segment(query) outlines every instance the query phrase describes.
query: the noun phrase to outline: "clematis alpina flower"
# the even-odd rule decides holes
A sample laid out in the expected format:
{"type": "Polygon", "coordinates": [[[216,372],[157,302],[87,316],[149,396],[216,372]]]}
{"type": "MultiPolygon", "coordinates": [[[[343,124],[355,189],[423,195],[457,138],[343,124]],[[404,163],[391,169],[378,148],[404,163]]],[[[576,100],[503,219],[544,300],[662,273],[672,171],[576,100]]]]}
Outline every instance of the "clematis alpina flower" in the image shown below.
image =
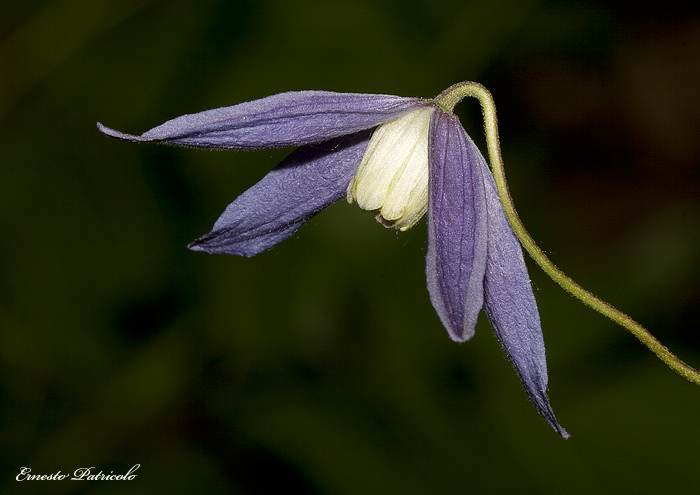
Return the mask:
{"type": "Polygon", "coordinates": [[[100,131],[109,136],[132,141],[210,148],[260,149],[299,146],[294,152],[226,208],[209,233],[189,245],[192,250],[252,256],[268,249],[287,238],[322,209],[344,196],[364,209],[374,211],[382,224],[404,230],[413,226],[427,213],[428,243],[426,262],[427,286],[433,306],[451,338],[458,343],[472,338],[479,313],[484,307],[499,340],[518,373],[535,408],[562,437],[569,436],[557,422],[546,395],[547,379],[545,352],[539,315],[518,239],[505,216],[490,169],[454,114],[437,100],[381,95],[303,91],[283,93],[233,106],[175,118],[138,136],[125,134],[98,124],[100,131]]]}

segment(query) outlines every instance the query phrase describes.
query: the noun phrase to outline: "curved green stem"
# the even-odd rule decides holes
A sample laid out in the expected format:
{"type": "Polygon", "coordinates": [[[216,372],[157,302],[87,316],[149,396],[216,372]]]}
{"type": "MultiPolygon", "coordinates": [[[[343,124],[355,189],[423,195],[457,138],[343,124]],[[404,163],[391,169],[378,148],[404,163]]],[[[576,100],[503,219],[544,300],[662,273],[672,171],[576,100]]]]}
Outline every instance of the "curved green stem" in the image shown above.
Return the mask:
{"type": "Polygon", "coordinates": [[[551,262],[526,230],[515,209],[506,181],[498,134],[495,104],[491,93],[481,84],[473,82],[464,82],[453,85],[433,100],[447,113],[452,113],[454,106],[465,97],[476,97],[481,105],[484,117],[486,138],[491,166],[502,205],[511,225],[523,246],[542,269],[565,290],[593,309],[608,317],[628,330],[670,367],[678,373],[693,382],[700,385],[700,372],[683,362],[663,345],[646,329],[630,317],[583,288],[560,270],[555,264],[551,262]]]}

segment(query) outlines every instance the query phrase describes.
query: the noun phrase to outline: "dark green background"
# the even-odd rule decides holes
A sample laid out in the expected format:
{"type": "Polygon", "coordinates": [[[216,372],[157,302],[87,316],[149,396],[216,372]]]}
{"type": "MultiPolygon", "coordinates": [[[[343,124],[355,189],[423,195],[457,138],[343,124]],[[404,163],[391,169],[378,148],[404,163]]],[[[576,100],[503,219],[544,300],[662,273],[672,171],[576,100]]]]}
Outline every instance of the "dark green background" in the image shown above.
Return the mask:
{"type": "MultiPolygon", "coordinates": [[[[668,2],[626,10],[612,2],[328,0],[273,1],[15,0],[0,5],[0,489],[3,493],[374,494],[553,493],[696,493],[700,482],[700,389],[669,370],[629,334],[564,293],[531,263],[530,267],[547,342],[552,406],[573,438],[561,440],[533,410],[484,316],[471,343],[452,344],[429,303],[424,279],[425,223],[403,234],[381,228],[369,213],[339,201],[278,247],[251,259],[189,252],[185,244],[208,231],[225,206],[284,157],[287,151],[215,152],[134,144],[107,139],[95,130],[96,121],[136,135],[175,116],[292,90],[315,89],[431,97],[460,80],[477,80],[491,89],[498,105],[505,161],[515,202],[529,231],[557,264],[585,286],[639,320],[688,362],[700,367],[700,18],[697,6],[675,11],[668,2]],[[40,475],[95,466],[95,471],[122,472],[140,463],[134,482],[16,482],[20,466],[40,475]]],[[[458,109],[467,130],[483,144],[478,104],[464,101],[458,109]]]]}

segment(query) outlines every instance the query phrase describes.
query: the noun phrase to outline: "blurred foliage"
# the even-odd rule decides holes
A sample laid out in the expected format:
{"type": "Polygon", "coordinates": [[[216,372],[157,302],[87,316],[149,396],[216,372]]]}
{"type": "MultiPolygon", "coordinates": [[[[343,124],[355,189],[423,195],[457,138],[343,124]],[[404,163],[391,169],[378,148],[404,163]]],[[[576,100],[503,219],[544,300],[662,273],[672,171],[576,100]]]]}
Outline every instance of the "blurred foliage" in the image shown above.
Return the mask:
{"type": "MultiPolygon", "coordinates": [[[[568,442],[557,437],[529,404],[485,317],[473,341],[458,347],[448,339],[428,301],[423,268],[426,245],[424,223],[401,235],[380,227],[369,213],[339,201],[283,244],[252,259],[192,253],[184,246],[208,230],[224,207],[283,157],[287,151],[215,152],[143,146],[106,139],[95,130],[95,121],[138,134],[172,117],[300,88],[431,97],[460,80],[478,80],[491,89],[498,105],[506,167],[524,224],[557,264],[585,286],[638,319],[689,363],[700,366],[700,8],[641,3],[631,11],[614,2],[513,0],[314,0],[284,1],[28,0],[0,5],[0,446],[0,490],[4,493],[123,493],[260,494],[286,492],[329,494],[516,493],[694,493],[699,483],[700,391],[670,371],[626,333],[565,295],[533,266],[531,272],[541,310],[550,367],[550,395],[557,417],[573,436],[568,442]],[[140,465],[134,482],[16,482],[22,465],[37,474],[70,473],[81,466],[119,473],[140,465]]],[[[482,144],[479,106],[465,101],[458,109],[466,128],[482,144]]]]}

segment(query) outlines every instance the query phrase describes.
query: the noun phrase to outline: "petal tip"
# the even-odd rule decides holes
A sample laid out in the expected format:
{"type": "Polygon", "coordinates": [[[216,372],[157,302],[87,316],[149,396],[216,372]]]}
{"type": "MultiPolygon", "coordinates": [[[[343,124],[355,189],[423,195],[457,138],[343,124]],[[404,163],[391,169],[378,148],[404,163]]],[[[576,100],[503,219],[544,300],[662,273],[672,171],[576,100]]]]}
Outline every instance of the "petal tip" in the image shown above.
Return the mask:
{"type": "Polygon", "coordinates": [[[570,434],[560,425],[552,409],[547,396],[545,392],[541,390],[536,391],[529,387],[527,383],[523,382],[526,392],[538,413],[544,418],[551,428],[555,430],[562,438],[566,439],[570,438],[570,434]]]}
{"type": "Polygon", "coordinates": [[[204,252],[210,254],[240,254],[230,247],[228,249],[213,241],[220,240],[215,236],[210,233],[196,239],[188,244],[187,248],[193,251],[200,252],[204,252]]]}
{"type": "Polygon", "coordinates": [[[225,231],[213,231],[187,244],[187,248],[193,251],[204,252],[210,254],[227,254],[239,256],[252,257],[268,248],[260,249],[257,244],[248,242],[244,239],[236,239],[226,235],[225,231]]]}
{"type": "Polygon", "coordinates": [[[207,252],[206,251],[206,250],[202,245],[201,239],[196,239],[187,245],[187,248],[193,251],[207,252]]]}
{"type": "Polygon", "coordinates": [[[560,425],[556,422],[556,418],[553,423],[550,423],[551,427],[564,439],[569,439],[571,435],[560,425]]]}
{"type": "Polygon", "coordinates": [[[117,131],[106,126],[99,122],[96,123],[97,127],[100,132],[109,137],[124,140],[135,142],[140,142],[147,141],[150,140],[142,137],[143,136],[138,136],[124,133],[117,131]]]}

